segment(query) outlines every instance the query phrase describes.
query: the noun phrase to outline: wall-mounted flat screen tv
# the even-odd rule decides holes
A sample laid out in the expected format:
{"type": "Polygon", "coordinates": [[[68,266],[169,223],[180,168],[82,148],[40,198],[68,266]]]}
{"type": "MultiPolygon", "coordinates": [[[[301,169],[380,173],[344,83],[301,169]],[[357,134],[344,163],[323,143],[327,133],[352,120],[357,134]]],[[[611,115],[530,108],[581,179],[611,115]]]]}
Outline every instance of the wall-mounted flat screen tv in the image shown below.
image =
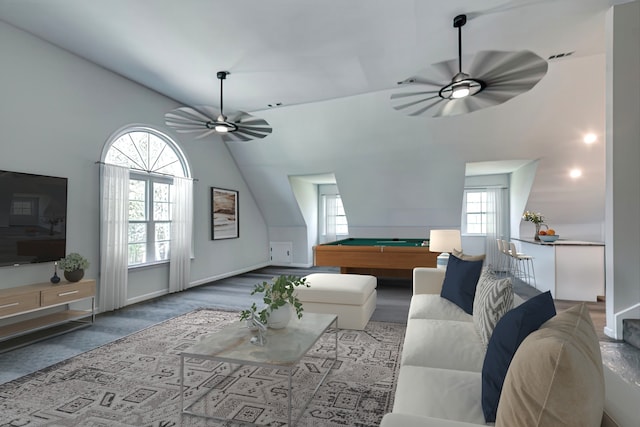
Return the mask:
{"type": "Polygon", "coordinates": [[[66,252],[67,182],[66,178],[48,176],[0,170],[0,266],[7,266],[56,261],[64,257],[66,252]]]}

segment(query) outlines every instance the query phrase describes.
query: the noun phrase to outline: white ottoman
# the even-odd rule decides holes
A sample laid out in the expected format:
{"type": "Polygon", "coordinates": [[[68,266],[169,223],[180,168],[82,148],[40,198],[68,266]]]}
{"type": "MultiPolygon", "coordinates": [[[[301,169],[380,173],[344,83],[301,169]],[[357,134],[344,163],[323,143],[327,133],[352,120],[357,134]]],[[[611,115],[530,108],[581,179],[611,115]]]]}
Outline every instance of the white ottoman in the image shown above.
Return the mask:
{"type": "Polygon", "coordinates": [[[367,275],[323,273],[314,273],[305,277],[309,287],[296,287],[297,296],[303,304],[304,311],[316,313],[334,314],[338,316],[338,328],[363,330],[376,307],[377,297],[377,280],[375,276],[367,275]]]}

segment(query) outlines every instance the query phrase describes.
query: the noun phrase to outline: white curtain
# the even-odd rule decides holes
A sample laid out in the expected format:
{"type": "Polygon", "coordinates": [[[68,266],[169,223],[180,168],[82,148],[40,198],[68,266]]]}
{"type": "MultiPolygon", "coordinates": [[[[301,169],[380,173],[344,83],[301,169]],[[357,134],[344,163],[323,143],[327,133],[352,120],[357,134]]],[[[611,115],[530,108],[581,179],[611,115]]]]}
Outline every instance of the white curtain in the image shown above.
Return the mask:
{"type": "Polygon", "coordinates": [[[129,192],[129,169],[119,166],[104,164],[102,168],[101,233],[101,255],[99,305],[101,312],[110,311],[123,307],[126,303],[127,293],[128,265],[128,214],[129,192]]]}
{"type": "Polygon", "coordinates": [[[325,242],[332,242],[336,240],[336,217],[338,213],[336,197],[335,195],[325,195],[325,242]]]}
{"type": "Polygon", "coordinates": [[[171,231],[170,254],[169,285],[169,292],[177,292],[187,289],[190,278],[191,254],[192,242],[193,220],[193,180],[186,178],[174,177],[172,192],[172,214],[171,231]]]}
{"type": "Polygon", "coordinates": [[[486,258],[485,264],[494,271],[500,264],[500,257],[503,256],[498,250],[497,239],[505,237],[504,198],[504,190],[501,188],[487,188],[487,217],[486,244],[485,248],[486,258]]]}

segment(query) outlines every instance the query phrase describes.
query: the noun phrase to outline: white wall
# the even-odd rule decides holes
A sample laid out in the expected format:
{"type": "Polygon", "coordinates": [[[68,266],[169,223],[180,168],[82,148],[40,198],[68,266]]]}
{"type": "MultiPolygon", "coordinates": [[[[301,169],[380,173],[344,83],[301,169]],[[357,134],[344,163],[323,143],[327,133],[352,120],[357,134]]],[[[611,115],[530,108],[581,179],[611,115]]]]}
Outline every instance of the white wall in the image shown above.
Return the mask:
{"type": "MultiPolygon", "coordinates": [[[[266,225],[227,147],[219,140],[197,140],[177,135],[164,125],[164,113],[176,107],[176,102],[46,43],[0,21],[0,56],[3,60],[0,72],[0,169],[68,177],[67,252],[75,251],[83,254],[92,262],[85,278],[99,278],[99,169],[95,162],[99,160],[103,145],[114,131],[126,125],[137,123],[154,127],[175,138],[189,160],[194,177],[198,180],[195,185],[195,259],[192,265],[192,285],[268,264],[268,242],[266,225]],[[210,201],[209,190],[211,186],[239,190],[240,239],[210,241],[210,201]]],[[[167,266],[137,269],[130,274],[130,300],[165,292],[168,287],[167,266]]],[[[52,263],[0,268],[0,288],[47,281],[54,271],[52,263]]]]}
{"type": "Polygon", "coordinates": [[[303,179],[296,177],[290,177],[291,187],[296,199],[298,207],[306,223],[306,230],[307,248],[305,256],[306,261],[300,258],[300,262],[312,265],[313,261],[313,246],[318,243],[318,225],[319,221],[318,214],[318,199],[319,197],[317,185],[303,179]]]}
{"type": "Polygon", "coordinates": [[[268,231],[271,241],[278,242],[292,242],[292,261],[291,266],[298,267],[308,267],[312,265],[313,259],[309,257],[309,251],[311,247],[308,238],[306,226],[300,226],[296,227],[268,227],[268,231]]]}
{"type": "Polygon", "coordinates": [[[626,317],[640,317],[640,308],[624,314],[618,314],[640,303],[640,167],[640,120],[640,87],[637,81],[640,71],[640,2],[635,2],[613,7],[608,13],[607,92],[606,208],[606,232],[605,249],[606,271],[606,334],[618,339],[622,338],[621,318],[626,317]]]}
{"type": "Polygon", "coordinates": [[[535,226],[531,223],[522,221],[522,213],[528,210],[539,212],[541,208],[528,205],[527,202],[536,173],[538,162],[534,161],[518,169],[511,174],[510,193],[510,209],[511,221],[510,225],[511,237],[515,238],[526,237],[533,237],[535,233],[535,226]]]}

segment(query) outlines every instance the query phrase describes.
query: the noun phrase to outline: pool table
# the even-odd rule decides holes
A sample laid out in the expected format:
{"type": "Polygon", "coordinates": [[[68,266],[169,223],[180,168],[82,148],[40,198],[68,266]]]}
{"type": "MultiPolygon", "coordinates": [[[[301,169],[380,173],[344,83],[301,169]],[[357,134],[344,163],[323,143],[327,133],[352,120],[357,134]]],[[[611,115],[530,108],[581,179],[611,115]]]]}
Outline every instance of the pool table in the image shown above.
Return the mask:
{"type": "Polygon", "coordinates": [[[439,253],[430,252],[428,246],[423,246],[423,242],[428,245],[428,240],[424,239],[392,238],[350,238],[314,246],[314,266],[333,266],[340,267],[341,273],[369,274],[379,277],[394,277],[411,278],[413,268],[418,266],[425,267],[436,267],[436,261],[439,253]]]}

